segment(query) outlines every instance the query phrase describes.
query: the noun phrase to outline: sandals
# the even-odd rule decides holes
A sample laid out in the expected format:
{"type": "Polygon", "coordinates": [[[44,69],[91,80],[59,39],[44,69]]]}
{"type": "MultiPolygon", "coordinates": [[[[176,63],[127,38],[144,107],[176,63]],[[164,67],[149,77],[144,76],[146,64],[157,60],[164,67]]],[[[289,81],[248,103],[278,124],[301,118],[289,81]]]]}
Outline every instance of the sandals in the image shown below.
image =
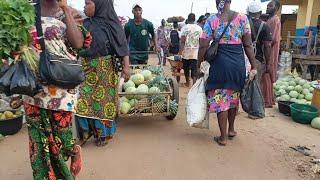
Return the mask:
{"type": "MultiPolygon", "coordinates": [[[[226,139],[225,139],[220,136],[218,137],[219,136],[215,137],[214,136],[214,141],[220,146],[226,146],[227,144],[226,139]]],[[[233,140],[237,135],[237,132],[230,133],[229,131],[228,138],[229,140],[233,140]]]]}
{"type": "Polygon", "coordinates": [[[254,120],[262,119],[262,118],[252,115],[248,115],[248,118],[254,120]]]}
{"type": "Polygon", "coordinates": [[[221,137],[214,137],[214,141],[220,146],[226,146],[227,144],[226,140],[225,140],[221,137]]]}
{"type": "Polygon", "coordinates": [[[71,158],[70,170],[72,174],[74,177],[78,176],[82,168],[82,164],[81,151],[81,146],[79,145],[75,145],[74,148],[73,152],[74,154],[71,158]]]}
{"type": "Polygon", "coordinates": [[[84,136],[82,139],[81,138],[78,144],[81,146],[84,146],[87,142],[93,135],[92,133],[84,133],[83,137],[84,136]]]}
{"type": "Polygon", "coordinates": [[[233,140],[237,135],[237,132],[230,133],[229,131],[228,138],[229,140],[233,140]]]}
{"type": "Polygon", "coordinates": [[[97,138],[95,142],[96,146],[99,147],[103,147],[107,145],[108,143],[108,142],[107,138],[104,138],[100,137],[102,138],[97,138]]]}

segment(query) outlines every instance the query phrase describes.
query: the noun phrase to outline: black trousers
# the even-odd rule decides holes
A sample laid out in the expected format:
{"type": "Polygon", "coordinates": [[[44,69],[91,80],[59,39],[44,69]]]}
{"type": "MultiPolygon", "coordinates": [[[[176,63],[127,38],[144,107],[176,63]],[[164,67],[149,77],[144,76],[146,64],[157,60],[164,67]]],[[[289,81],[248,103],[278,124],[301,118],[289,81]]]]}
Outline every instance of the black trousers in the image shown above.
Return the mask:
{"type": "Polygon", "coordinates": [[[183,60],[183,65],[184,73],[186,77],[186,78],[190,77],[190,69],[191,71],[191,76],[192,78],[196,78],[197,76],[197,65],[198,61],[195,59],[183,59],[182,62],[183,60]]]}

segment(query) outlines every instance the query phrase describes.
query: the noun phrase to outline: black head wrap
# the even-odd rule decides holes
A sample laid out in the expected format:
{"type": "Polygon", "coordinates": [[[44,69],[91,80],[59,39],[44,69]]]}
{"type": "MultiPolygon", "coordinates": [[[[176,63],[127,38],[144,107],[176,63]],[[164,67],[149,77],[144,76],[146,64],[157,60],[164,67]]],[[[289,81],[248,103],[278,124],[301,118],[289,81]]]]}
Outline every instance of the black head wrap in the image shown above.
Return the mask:
{"type": "Polygon", "coordinates": [[[87,57],[93,57],[111,55],[115,55],[121,57],[129,55],[129,52],[127,42],[125,35],[124,30],[119,20],[114,8],[113,4],[113,0],[92,0],[95,4],[95,13],[93,17],[85,19],[84,23],[84,27],[90,32],[93,38],[92,44],[91,44],[90,48],[85,51],[84,56],[87,57]]]}

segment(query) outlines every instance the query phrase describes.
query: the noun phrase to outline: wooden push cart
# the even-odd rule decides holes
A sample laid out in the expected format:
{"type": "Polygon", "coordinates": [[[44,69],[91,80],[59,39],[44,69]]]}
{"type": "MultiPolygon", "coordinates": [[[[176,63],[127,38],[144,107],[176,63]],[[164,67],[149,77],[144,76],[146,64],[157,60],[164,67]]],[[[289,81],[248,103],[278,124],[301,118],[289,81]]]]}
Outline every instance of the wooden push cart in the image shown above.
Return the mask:
{"type": "MultiPolygon", "coordinates": [[[[176,116],[178,107],[179,99],[179,87],[176,79],[164,76],[163,71],[154,78],[158,78],[160,83],[163,85],[165,90],[161,92],[153,93],[147,92],[149,93],[130,93],[124,92],[120,84],[119,91],[118,95],[120,100],[123,97],[137,99],[137,101],[128,114],[121,114],[120,109],[118,111],[119,117],[126,117],[149,116],[161,116],[165,117],[169,120],[173,120],[176,116]]],[[[133,71],[131,72],[136,72],[137,69],[141,70],[153,68],[157,67],[162,68],[161,66],[152,66],[136,65],[132,65],[131,67],[133,71]]],[[[143,83],[147,85],[153,82],[152,80],[143,83]]]]}
{"type": "MultiPolygon", "coordinates": [[[[169,77],[165,76],[162,64],[161,62],[160,65],[156,66],[144,65],[131,65],[132,74],[136,73],[137,71],[141,71],[146,69],[151,71],[155,75],[154,79],[143,83],[149,85],[153,80],[157,79],[163,88],[162,87],[163,91],[156,93],[128,93],[124,92],[120,84],[119,94],[118,92],[119,100],[123,97],[135,97],[138,101],[130,111],[129,113],[125,114],[121,114],[119,108],[118,111],[119,117],[125,117],[148,116],[161,116],[165,117],[169,120],[173,120],[177,115],[179,99],[179,86],[176,79],[169,77]]],[[[163,61],[162,57],[160,53],[158,53],[159,62],[163,61]]],[[[138,54],[143,53],[154,53],[152,52],[133,52],[138,54]]]]}
{"type": "Polygon", "coordinates": [[[171,57],[167,57],[167,59],[169,62],[171,66],[171,68],[172,76],[177,77],[183,76],[185,74],[181,73],[181,71],[183,68],[183,64],[182,60],[180,56],[169,56],[171,57]]]}

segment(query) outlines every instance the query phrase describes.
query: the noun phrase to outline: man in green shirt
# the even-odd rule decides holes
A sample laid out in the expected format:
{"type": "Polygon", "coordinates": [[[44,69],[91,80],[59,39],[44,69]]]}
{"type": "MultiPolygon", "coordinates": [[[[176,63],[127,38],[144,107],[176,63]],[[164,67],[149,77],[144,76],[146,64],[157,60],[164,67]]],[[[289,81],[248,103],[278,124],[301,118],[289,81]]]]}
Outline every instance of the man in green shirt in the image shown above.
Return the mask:
{"type": "Polygon", "coordinates": [[[133,7],[132,13],[134,14],[134,19],[130,19],[128,23],[125,26],[125,33],[128,41],[131,54],[130,57],[130,63],[134,65],[139,64],[147,64],[148,57],[148,53],[140,53],[138,52],[144,51],[148,51],[150,45],[149,40],[149,35],[151,35],[153,43],[159,52],[159,47],[157,46],[156,37],[153,24],[149,21],[145,19],[142,18],[142,8],[140,4],[136,3],[133,7]]]}

